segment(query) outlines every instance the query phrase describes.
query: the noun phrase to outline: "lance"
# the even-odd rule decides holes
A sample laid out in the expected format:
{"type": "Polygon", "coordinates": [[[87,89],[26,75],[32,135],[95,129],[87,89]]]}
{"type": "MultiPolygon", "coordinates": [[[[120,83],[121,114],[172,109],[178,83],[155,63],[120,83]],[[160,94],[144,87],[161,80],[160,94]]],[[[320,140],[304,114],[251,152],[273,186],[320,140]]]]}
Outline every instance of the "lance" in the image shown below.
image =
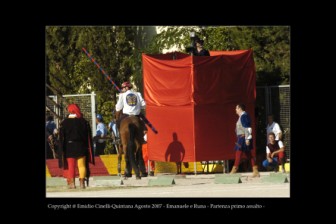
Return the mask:
{"type": "MultiPolygon", "coordinates": [[[[98,68],[113,85],[119,92],[121,92],[120,88],[119,88],[111,78],[112,77],[108,76],[104,70],[96,61],[88,52],[85,48],[82,48],[82,49],[88,57],[98,68]]],[[[146,125],[150,127],[155,134],[159,133],[158,132],[155,128],[145,116],[141,113],[139,115],[141,119],[145,122],[146,125]]]]}

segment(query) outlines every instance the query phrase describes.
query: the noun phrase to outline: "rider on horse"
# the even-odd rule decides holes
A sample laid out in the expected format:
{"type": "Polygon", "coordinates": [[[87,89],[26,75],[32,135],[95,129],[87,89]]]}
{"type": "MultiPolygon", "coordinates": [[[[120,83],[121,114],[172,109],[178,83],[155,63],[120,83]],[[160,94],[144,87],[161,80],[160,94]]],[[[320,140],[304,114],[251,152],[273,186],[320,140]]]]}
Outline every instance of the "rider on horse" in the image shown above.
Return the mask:
{"type": "Polygon", "coordinates": [[[132,89],[132,85],[128,82],[124,82],[123,84],[122,82],[122,93],[120,93],[118,101],[116,105],[116,116],[117,122],[116,120],[118,130],[120,130],[120,124],[122,120],[126,117],[131,116],[137,116],[139,120],[143,130],[146,131],[147,129],[145,126],[144,122],[139,118],[139,114],[141,113],[141,109],[145,109],[146,105],[145,101],[141,95],[141,93],[133,91],[132,89]]]}

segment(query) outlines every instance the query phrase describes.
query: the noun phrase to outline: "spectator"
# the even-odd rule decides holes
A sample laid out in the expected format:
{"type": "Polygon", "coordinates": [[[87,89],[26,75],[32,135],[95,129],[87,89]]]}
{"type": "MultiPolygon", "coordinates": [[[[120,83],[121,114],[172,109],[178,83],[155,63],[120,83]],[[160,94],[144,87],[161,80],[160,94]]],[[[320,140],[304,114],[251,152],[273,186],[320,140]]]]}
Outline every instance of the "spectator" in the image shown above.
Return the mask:
{"type": "Polygon", "coordinates": [[[56,124],[55,124],[53,116],[48,116],[47,118],[46,127],[47,135],[50,136],[48,135],[53,135],[54,133],[55,128],[56,130],[56,124]]]}
{"type": "Polygon", "coordinates": [[[272,131],[268,134],[269,142],[266,147],[266,157],[267,159],[263,161],[263,165],[265,168],[269,168],[270,167],[276,171],[277,172],[280,164],[282,167],[282,172],[285,173],[285,154],[284,145],[282,141],[280,140],[275,140],[275,135],[272,131]]]}
{"type": "Polygon", "coordinates": [[[209,51],[203,48],[204,40],[198,39],[195,40],[196,45],[196,49],[195,47],[193,54],[195,56],[210,56],[210,55],[209,51]]]}
{"type": "Polygon", "coordinates": [[[282,140],[282,132],[278,123],[276,122],[274,122],[274,116],[271,114],[269,114],[268,117],[268,124],[266,130],[267,128],[267,145],[269,142],[269,135],[272,131],[275,135],[275,140],[282,140]]]}
{"type": "Polygon", "coordinates": [[[46,158],[49,159],[57,158],[56,149],[55,151],[56,143],[55,145],[57,132],[56,124],[55,124],[53,116],[49,116],[47,117],[46,126],[46,138],[48,143],[47,145],[46,158]]]}
{"type": "Polygon", "coordinates": [[[111,133],[112,137],[117,138],[113,140],[115,140],[119,138],[119,132],[118,134],[115,120],[111,120],[113,121],[109,122],[108,127],[108,131],[111,133]]]}
{"type": "Polygon", "coordinates": [[[108,130],[111,134],[112,141],[113,147],[114,148],[113,153],[118,153],[119,149],[118,151],[118,146],[120,143],[119,132],[118,134],[115,120],[111,120],[113,121],[109,122],[108,126],[108,130]]]}
{"type": "Polygon", "coordinates": [[[97,125],[96,132],[96,136],[94,137],[95,147],[95,155],[103,155],[105,150],[106,144],[106,139],[104,139],[107,135],[107,130],[104,123],[103,124],[103,119],[102,115],[98,114],[97,113],[96,119],[97,125]]]}

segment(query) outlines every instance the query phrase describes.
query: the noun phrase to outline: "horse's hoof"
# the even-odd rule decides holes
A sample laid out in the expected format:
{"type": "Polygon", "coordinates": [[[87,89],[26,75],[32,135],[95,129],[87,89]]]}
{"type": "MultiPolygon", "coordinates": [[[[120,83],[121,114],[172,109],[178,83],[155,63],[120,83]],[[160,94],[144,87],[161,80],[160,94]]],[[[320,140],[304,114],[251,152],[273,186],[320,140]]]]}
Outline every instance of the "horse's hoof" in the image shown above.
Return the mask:
{"type": "Polygon", "coordinates": [[[136,176],[136,179],[139,180],[142,178],[140,176],[136,176]]]}
{"type": "Polygon", "coordinates": [[[120,177],[122,176],[121,173],[116,174],[120,177]]]}
{"type": "Polygon", "coordinates": [[[150,171],[149,176],[154,176],[154,171],[150,171]]]}
{"type": "Polygon", "coordinates": [[[142,177],[147,177],[148,175],[147,171],[146,173],[142,173],[141,176],[142,177]]]}

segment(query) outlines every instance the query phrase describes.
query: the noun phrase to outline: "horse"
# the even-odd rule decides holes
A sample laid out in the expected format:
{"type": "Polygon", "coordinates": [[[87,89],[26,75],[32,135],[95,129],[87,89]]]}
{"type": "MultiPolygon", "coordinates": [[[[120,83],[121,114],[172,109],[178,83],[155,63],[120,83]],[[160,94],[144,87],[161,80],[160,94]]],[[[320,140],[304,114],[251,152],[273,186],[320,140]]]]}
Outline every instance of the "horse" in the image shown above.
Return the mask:
{"type": "Polygon", "coordinates": [[[126,117],[121,120],[119,134],[121,141],[121,146],[118,151],[118,175],[121,176],[121,165],[122,155],[124,152],[125,158],[126,166],[124,174],[125,179],[132,176],[132,168],[133,168],[137,179],[141,179],[141,177],[146,177],[147,174],[142,154],[143,132],[143,128],[142,128],[138,117],[131,115],[126,117]],[[140,174],[141,171],[141,176],[140,174]]]}

